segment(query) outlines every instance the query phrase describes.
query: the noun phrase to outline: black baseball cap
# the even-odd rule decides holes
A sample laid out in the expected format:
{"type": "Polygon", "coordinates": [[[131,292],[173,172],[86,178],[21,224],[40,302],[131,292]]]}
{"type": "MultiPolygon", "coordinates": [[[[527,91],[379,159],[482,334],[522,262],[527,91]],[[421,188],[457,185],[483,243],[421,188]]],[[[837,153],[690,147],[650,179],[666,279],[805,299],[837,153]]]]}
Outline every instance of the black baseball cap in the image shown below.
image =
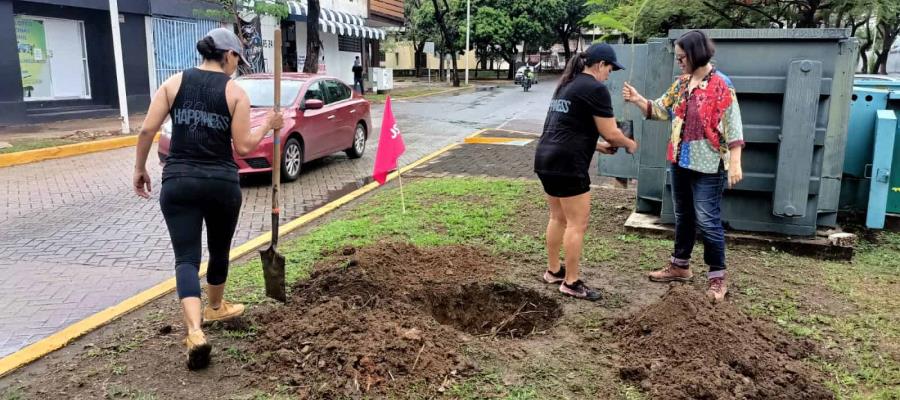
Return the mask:
{"type": "Polygon", "coordinates": [[[613,71],[626,69],[618,62],[614,49],[609,44],[603,43],[595,43],[586,49],[584,53],[586,58],[586,61],[591,64],[601,61],[605,61],[613,65],[613,71]]]}

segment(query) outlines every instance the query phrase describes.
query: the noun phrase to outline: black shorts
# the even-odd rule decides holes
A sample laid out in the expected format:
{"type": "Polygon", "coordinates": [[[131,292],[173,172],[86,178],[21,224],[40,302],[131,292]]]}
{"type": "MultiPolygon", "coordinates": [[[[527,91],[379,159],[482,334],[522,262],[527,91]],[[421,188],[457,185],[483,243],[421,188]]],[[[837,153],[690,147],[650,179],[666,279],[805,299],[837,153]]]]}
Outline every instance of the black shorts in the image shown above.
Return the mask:
{"type": "Polygon", "coordinates": [[[586,193],[590,191],[590,179],[586,177],[562,176],[537,174],[543,186],[545,193],[553,197],[563,198],[577,196],[586,193]]]}

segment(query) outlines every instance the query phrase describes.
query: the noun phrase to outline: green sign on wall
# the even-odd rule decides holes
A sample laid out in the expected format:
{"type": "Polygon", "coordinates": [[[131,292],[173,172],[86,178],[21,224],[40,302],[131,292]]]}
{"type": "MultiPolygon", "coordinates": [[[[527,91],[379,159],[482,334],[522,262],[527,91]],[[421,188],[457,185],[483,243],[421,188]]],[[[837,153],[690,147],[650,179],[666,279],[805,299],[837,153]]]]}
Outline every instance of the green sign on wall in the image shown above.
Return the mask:
{"type": "Polygon", "coordinates": [[[44,21],[25,17],[16,16],[15,21],[18,52],[22,77],[23,96],[25,100],[32,98],[48,98],[52,96],[52,90],[44,25],[44,21]]]}

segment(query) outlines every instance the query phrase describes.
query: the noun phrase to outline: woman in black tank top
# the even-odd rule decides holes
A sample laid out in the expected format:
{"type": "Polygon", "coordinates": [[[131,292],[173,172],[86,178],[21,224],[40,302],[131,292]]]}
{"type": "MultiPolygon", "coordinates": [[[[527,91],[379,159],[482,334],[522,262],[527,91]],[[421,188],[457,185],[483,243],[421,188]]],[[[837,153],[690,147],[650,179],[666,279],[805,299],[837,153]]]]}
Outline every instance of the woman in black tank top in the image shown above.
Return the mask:
{"type": "Polygon", "coordinates": [[[211,31],[196,46],[204,61],[201,65],[172,76],[160,87],[152,101],[139,136],[133,184],[135,193],[144,198],[150,198],[151,180],[145,166],[154,137],[167,117],[172,121],[172,133],[170,151],[163,168],[160,204],[171,238],[176,260],[175,271],[177,291],[182,305],[186,330],[187,365],[190,370],[208,366],[211,347],[201,329],[201,322],[226,320],[240,316],[244,310],[244,305],[229,303],[223,300],[232,237],[236,228],[242,200],[237,168],[232,151],[244,155],[254,150],[267,132],[282,127],[281,113],[270,112],[266,124],[250,132],[250,104],[246,93],[229,79],[243,60],[241,43],[233,32],[220,27],[211,31]],[[199,274],[202,252],[202,226],[206,222],[209,257],[207,267],[208,305],[202,310],[199,274]]]}

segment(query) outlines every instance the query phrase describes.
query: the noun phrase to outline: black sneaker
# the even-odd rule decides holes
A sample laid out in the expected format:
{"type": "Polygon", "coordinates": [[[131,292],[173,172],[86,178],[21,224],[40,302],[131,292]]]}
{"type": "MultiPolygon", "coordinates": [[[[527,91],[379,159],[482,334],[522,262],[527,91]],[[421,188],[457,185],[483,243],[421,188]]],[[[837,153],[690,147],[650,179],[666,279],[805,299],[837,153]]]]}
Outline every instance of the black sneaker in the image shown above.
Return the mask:
{"type": "Polygon", "coordinates": [[[564,282],[560,285],[559,291],[566,295],[585,300],[594,301],[601,299],[602,295],[599,291],[592,289],[585,285],[583,281],[579,280],[571,285],[564,282]]]}
{"type": "Polygon", "coordinates": [[[566,273],[565,266],[561,265],[560,270],[555,273],[553,273],[548,270],[543,274],[543,279],[545,283],[552,284],[557,284],[563,282],[565,278],[566,273]]]}

